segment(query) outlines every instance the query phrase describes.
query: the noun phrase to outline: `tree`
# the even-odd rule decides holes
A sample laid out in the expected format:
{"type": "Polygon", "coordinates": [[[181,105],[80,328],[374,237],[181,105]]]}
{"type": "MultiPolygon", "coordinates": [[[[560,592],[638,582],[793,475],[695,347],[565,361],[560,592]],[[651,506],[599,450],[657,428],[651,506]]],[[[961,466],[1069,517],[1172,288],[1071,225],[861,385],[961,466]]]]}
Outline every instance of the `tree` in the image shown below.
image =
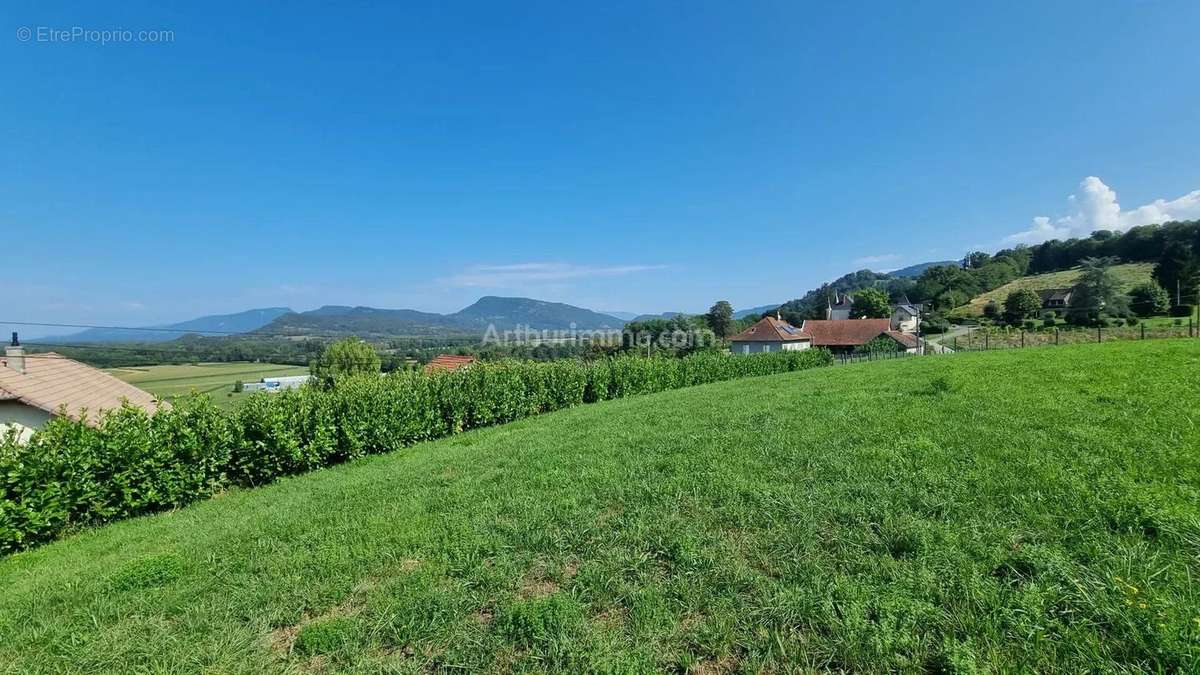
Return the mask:
{"type": "Polygon", "coordinates": [[[977,269],[981,268],[989,262],[992,258],[991,254],[980,251],[975,251],[968,254],[964,260],[966,268],[977,269]]]}
{"type": "Polygon", "coordinates": [[[1101,312],[1113,315],[1120,315],[1128,311],[1128,298],[1120,293],[1120,282],[1110,268],[1117,261],[1109,256],[1100,258],[1087,258],[1081,261],[1082,272],[1073,290],[1070,302],[1071,312],[1077,319],[1085,316],[1090,319],[1099,318],[1101,312]]]}
{"type": "Polygon", "coordinates": [[[705,322],[718,338],[725,338],[729,333],[729,329],[733,321],[733,309],[730,303],[724,300],[720,300],[713,305],[705,316],[705,322]]]}
{"type": "Polygon", "coordinates": [[[887,318],[892,314],[887,293],[875,288],[868,288],[859,291],[854,295],[851,313],[852,318],[887,318]]]}
{"type": "Polygon", "coordinates": [[[1141,317],[1148,317],[1166,314],[1171,304],[1171,300],[1166,290],[1154,282],[1146,282],[1133,288],[1130,293],[1130,302],[1132,310],[1141,317]]]}
{"type": "Polygon", "coordinates": [[[1167,291],[1173,304],[1180,304],[1183,300],[1181,296],[1188,268],[1193,265],[1192,254],[1187,245],[1177,242],[1172,242],[1164,248],[1152,275],[1160,286],[1167,291]]]}
{"type": "Polygon", "coordinates": [[[324,351],[310,366],[311,373],[316,381],[324,387],[331,387],[339,380],[349,376],[360,374],[379,374],[381,366],[381,359],[372,346],[358,338],[348,338],[331,343],[324,351]]]}
{"type": "Polygon", "coordinates": [[[1035,292],[1029,289],[1020,289],[1010,293],[1004,302],[1006,320],[1010,323],[1015,323],[1032,315],[1042,308],[1042,298],[1035,292]]]}
{"type": "Polygon", "coordinates": [[[880,335],[865,343],[854,348],[854,353],[880,353],[905,351],[906,348],[896,340],[885,335],[880,335]]]}

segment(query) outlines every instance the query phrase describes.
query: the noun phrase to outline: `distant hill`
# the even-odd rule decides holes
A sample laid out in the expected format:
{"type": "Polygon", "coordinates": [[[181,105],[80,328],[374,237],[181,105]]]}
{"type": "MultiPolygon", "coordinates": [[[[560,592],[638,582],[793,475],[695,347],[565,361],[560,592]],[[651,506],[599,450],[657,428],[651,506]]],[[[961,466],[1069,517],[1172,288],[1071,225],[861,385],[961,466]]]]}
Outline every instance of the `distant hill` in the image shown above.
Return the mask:
{"type": "Polygon", "coordinates": [[[178,323],[132,329],[95,328],[64,336],[42,338],[37,342],[58,344],[75,343],[150,342],[166,342],[190,333],[209,334],[236,334],[252,332],[270,323],[279,317],[292,312],[288,307],[273,307],[248,310],[233,314],[205,316],[178,323]]]}
{"type": "Polygon", "coordinates": [[[263,334],[282,335],[336,335],[385,336],[420,336],[463,333],[455,324],[444,315],[405,309],[383,309],[360,306],[356,307],[329,305],[304,312],[287,314],[279,317],[256,332],[263,334]]]}
{"type": "Polygon", "coordinates": [[[617,311],[601,310],[600,313],[627,321],[635,319],[639,314],[633,312],[617,311]]]}
{"type": "Polygon", "coordinates": [[[753,307],[748,309],[738,310],[733,313],[733,317],[736,319],[740,319],[750,315],[758,315],[778,309],[783,303],[777,303],[753,307]]]}
{"type": "Polygon", "coordinates": [[[915,278],[921,275],[927,268],[946,266],[959,266],[961,261],[944,261],[926,262],[912,265],[886,273],[892,277],[911,278],[915,278]]]}
{"type": "MultiPolygon", "coordinates": [[[[984,308],[991,300],[1001,305],[1011,292],[1022,289],[1038,291],[1059,288],[1069,288],[1075,284],[1080,274],[1079,267],[1067,270],[1033,275],[1020,278],[977,296],[968,303],[953,310],[950,316],[979,316],[983,314],[984,308]]],[[[1111,268],[1121,285],[1122,291],[1127,291],[1138,284],[1152,281],[1151,277],[1155,264],[1142,262],[1116,265],[1111,268]]]]}
{"type": "Polygon", "coordinates": [[[462,327],[483,329],[493,324],[499,330],[510,329],[520,325],[535,329],[569,329],[573,323],[575,328],[584,329],[620,328],[625,322],[619,318],[566,304],[516,297],[485,296],[466,308],[448,316],[454,323],[462,327]]]}
{"type": "Polygon", "coordinates": [[[480,334],[491,324],[501,331],[513,329],[520,325],[536,330],[569,330],[573,324],[576,329],[585,330],[621,327],[625,322],[617,317],[570,305],[527,298],[486,296],[460,311],[448,315],[405,309],[383,309],[367,307],[327,306],[301,313],[291,313],[281,316],[258,331],[264,334],[307,335],[327,335],[350,334],[365,336],[419,336],[480,334]]]}
{"type": "Polygon", "coordinates": [[[681,312],[664,312],[657,314],[646,314],[638,315],[632,319],[632,321],[641,322],[659,319],[670,319],[685,314],[681,312]]]}

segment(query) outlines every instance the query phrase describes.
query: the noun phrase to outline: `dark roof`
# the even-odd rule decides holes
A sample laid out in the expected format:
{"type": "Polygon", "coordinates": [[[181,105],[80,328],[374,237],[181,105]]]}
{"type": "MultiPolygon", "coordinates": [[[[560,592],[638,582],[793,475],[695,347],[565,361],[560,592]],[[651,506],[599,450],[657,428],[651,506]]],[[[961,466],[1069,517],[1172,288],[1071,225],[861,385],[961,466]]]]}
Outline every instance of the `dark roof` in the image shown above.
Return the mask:
{"type": "Polygon", "coordinates": [[[1044,289],[1038,292],[1044,302],[1054,300],[1065,302],[1069,300],[1073,289],[1069,288],[1060,288],[1058,289],[1044,289]]]}
{"type": "Polygon", "coordinates": [[[828,303],[830,307],[841,309],[850,309],[853,305],[853,298],[849,293],[844,294],[835,291],[835,295],[828,303]]]}
{"type": "Polygon", "coordinates": [[[888,333],[891,328],[890,319],[879,319],[823,320],[806,320],[800,330],[812,336],[814,346],[856,346],[864,344],[884,333],[888,333]]]}
{"type": "Polygon", "coordinates": [[[454,355],[444,354],[434,357],[424,368],[424,372],[429,373],[440,371],[452,371],[466,366],[474,362],[475,358],[471,356],[454,355]]]}
{"type": "Polygon", "coordinates": [[[783,320],[768,316],[763,318],[742,332],[730,338],[731,342],[784,342],[802,340],[810,340],[812,337],[783,320]]]}

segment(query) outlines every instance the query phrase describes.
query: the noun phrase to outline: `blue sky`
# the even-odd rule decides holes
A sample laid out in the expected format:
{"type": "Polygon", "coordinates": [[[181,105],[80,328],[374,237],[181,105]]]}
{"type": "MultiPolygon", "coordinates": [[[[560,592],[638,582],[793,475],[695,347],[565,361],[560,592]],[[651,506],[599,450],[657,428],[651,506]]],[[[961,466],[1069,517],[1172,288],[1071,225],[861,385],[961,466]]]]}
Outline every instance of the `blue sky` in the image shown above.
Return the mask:
{"type": "Polygon", "coordinates": [[[608,311],[702,310],[721,297],[740,307],[783,301],[854,268],[883,269],[1113,224],[1119,227],[1160,215],[1200,217],[1199,2],[898,3],[558,3],[436,3],[402,6],[290,4],[275,11],[221,3],[6,3],[2,16],[0,216],[7,246],[1,319],[143,325],[276,304],[305,310],[328,302],[453,312],[484,294],[525,295],[608,311]],[[48,41],[46,29],[172,30],[170,43],[48,41]]]}

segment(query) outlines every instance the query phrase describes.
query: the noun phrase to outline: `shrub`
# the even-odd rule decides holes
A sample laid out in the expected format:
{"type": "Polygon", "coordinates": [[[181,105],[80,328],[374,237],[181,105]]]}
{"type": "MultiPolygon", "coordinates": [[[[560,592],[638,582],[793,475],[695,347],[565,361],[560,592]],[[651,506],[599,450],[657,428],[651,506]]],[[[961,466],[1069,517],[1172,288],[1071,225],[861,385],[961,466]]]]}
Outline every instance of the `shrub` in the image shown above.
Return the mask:
{"type": "Polygon", "coordinates": [[[950,328],[949,322],[943,319],[931,319],[921,323],[920,327],[922,332],[928,334],[941,334],[947,332],[950,328]]]}
{"type": "Polygon", "coordinates": [[[0,439],[0,553],[19,550],[54,538],[71,529],[185,505],[233,485],[255,485],[370,454],[394,451],[418,442],[590,402],[742,377],[794,371],[832,364],[832,355],[820,349],[741,356],[706,351],[680,358],[619,356],[588,363],[573,360],[481,362],[465,369],[428,375],[405,370],[387,375],[340,373],[331,387],[311,386],[275,393],[253,392],[237,410],[225,412],[199,393],[153,413],[129,406],[104,413],[94,426],[57,416],[22,446],[12,434],[0,439]]]}
{"type": "Polygon", "coordinates": [[[1042,322],[1043,327],[1048,328],[1054,328],[1058,323],[1055,318],[1049,316],[1044,318],[1042,322]]]}
{"type": "Polygon", "coordinates": [[[1160,315],[1169,310],[1170,298],[1167,291],[1153,281],[1137,285],[1129,292],[1131,309],[1140,316],[1145,317],[1160,315]]]}
{"type": "Polygon", "coordinates": [[[1141,321],[1136,317],[1128,317],[1124,320],[1128,326],[1137,326],[1141,321]]]}
{"type": "Polygon", "coordinates": [[[1193,315],[1195,306],[1187,304],[1181,304],[1170,307],[1169,315],[1173,317],[1188,317],[1193,315]]]}
{"type": "Polygon", "coordinates": [[[1037,325],[1034,320],[1025,320],[1023,323],[1023,327],[1025,330],[1032,331],[1036,329],[1037,325]]]}

